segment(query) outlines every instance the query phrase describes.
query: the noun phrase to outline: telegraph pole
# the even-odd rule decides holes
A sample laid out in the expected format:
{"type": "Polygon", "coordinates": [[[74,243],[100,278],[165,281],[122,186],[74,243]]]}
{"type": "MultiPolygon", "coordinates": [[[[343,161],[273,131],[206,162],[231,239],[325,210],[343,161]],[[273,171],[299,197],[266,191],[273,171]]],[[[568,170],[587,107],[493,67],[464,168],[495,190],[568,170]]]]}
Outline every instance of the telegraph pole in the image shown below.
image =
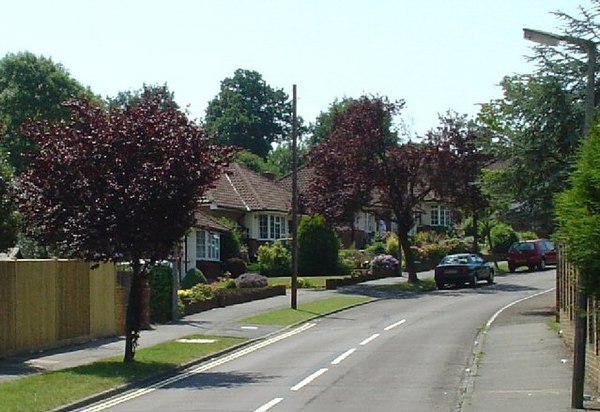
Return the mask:
{"type": "Polygon", "coordinates": [[[298,194],[297,171],[297,95],[296,86],[294,83],[293,87],[292,110],[292,264],[291,287],[291,308],[295,310],[297,307],[297,288],[298,266],[298,244],[297,240],[298,226],[298,194]]]}

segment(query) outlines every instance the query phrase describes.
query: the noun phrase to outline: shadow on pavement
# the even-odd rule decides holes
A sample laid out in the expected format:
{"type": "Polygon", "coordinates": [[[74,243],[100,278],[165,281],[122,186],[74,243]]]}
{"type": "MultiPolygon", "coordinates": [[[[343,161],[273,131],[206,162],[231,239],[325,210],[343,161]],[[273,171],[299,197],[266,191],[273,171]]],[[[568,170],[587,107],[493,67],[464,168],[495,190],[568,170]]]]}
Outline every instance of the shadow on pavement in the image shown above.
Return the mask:
{"type": "Polygon", "coordinates": [[[187,389],[199,389],[197,390],[216,388],[230,388],[253,383],[263,383],[274,379],[277,377],[263,375],[255,373],[251,373],[231,372],[227,373],[221,372],[204,372],[182,380],[181,380],[169,385],[168,388],[187,389]]]}

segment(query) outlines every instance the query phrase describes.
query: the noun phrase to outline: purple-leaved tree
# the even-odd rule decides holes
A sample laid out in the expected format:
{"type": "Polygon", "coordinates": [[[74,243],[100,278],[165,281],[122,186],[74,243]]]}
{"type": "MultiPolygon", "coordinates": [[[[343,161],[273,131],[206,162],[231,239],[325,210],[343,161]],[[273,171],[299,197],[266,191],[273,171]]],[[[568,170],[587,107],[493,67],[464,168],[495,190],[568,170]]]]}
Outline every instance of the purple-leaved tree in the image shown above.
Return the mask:
{"type": "Polygon", "coordinates": [[[115,107],[108,111],[84,101],[71,101],[66,104],[71,114],[69,120],[56,122],[41,121],[29,124],[24,130],[24,135],[41,149],[30,156],[30,167],[21,175],[15,202],[32,230],[31,236],[42,243],[55,246],[65,255],[92,261],[130,261],[133,271],[126,318],[126,341],[124,362],[133,361],[139,336],[142,304],[140,294],[150,268],[156,262],[168,258],[175,244],[192,225],[198,199],[219,175],[222,166],[229,161],[230,153],[226,148],[213,146],[200,128],[189,120],[184,113],[165,103],[163,98],[146,90],[133,106],[115,107]]]}

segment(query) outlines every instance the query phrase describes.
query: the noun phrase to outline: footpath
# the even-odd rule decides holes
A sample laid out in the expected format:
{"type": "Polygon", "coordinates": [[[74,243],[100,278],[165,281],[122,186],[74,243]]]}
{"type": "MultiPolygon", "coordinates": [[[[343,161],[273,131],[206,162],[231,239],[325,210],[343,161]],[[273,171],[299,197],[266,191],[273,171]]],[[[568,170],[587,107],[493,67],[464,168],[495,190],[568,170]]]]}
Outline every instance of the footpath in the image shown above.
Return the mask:
{"type": "MultiPolygon", "coordinates": [[[[474,368],[463,399],[461,411],[468,412],[509,411],[537,412],[551,412],[570,411],[570,394],[572,366],[572,358],[563,341],[548,325],[554,318],[553,293],[546,293],[514,305],[501,312],[477,346],[474,368]]],[[[274,326],[242,327],[238,321],[247,316],[290,306],[290,296],[277,296],[270,298],[211,310],[188,316],[176,322],[160,325],[154,325],[152,330],[141,331],[140,349],[193,334],[238,336],[253,339],[277,332],[281,328],[274,326]]],[[[85,364],[111,356],[122,356],[123,340],[119,338],[98,340],[86,344],[62,348],[55,350],[0,359],[0,382],[47,370],[57,370],[85,364]]],[[[377,293],[368,286],[405,281],[405,278],[386,278],[343,288],[339,291],[311,290],[298,290],[298,302],[302,303],[333,296],[341,292],[365,293],[377,298],[377,293]]]]}

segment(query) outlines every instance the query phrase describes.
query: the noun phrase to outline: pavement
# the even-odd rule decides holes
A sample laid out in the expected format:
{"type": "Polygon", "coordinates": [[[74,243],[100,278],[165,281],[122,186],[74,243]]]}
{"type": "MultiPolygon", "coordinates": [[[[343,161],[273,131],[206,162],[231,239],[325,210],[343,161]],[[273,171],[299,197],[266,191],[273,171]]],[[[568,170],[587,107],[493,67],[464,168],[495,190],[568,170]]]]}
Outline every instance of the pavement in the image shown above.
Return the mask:
{"type": "MultiPolygon", "coordinates": [[[[460,412],[515,411],[533,412],[540,411],[547,412],[570,411],[570,394],[572,370],[572,355],[557,332],[547,325],[554,320],[554,293],[545,293],[517,303],[500,312],[490,325],[480,335],[479,341],[475,344],[473,362],[469,370],[460,412]]],[[[193,334],[238,336],[254,339],[276,332],[281,328],[270,326],[248,327],[240,326],[239,320],[247,316],[290,306],[290,296],[278,296],[270,298],[211,310],[188,316],[176,322],[159,325],[153,325],[153,329],[142,331],[139,348],[147,347],[193,334]]],[[[122,338],[111,338],[37,353],[14,356],[0,360],[0,383],[24,376],[49,370],[58,370],[89,363],[111,356],[122,356],[124,344],[122,338]]],[[[311,290],[299,289],[297,302],[301,303],[336,295],[339,291],[311,290]]],[[[388,278],[342,288],[345,293],[354,290],[358,293],[373,290],[370,286],[386,283],[396,283],[406,278],[388,278]]],[[[596,411],[591,401],[585,406],[596,411]]]]}

